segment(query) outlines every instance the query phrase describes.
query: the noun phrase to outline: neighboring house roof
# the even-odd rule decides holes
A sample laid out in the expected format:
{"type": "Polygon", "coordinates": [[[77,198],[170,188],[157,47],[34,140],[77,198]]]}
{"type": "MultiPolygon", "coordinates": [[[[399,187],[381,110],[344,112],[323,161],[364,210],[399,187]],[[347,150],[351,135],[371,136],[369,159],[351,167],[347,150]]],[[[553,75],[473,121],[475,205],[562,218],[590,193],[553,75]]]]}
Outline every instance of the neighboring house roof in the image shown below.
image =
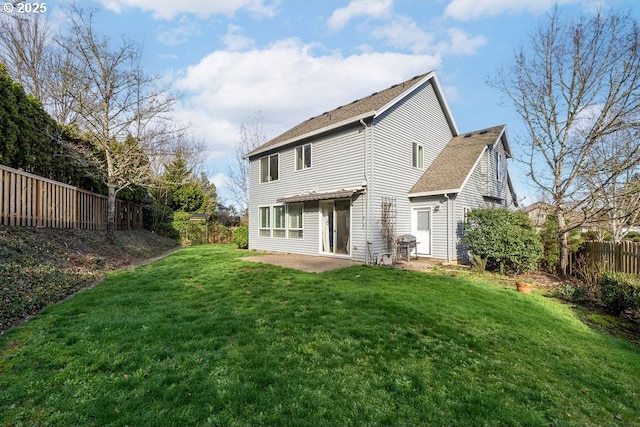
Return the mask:
{"type": "Polygon", "coordinates": [[[501,125],[457,136],[452,139],[436,158],[431,165],[420,178],[409,192],[409,196],[419,196],[454,193],[459,193],[478,162],[486,148],[502,139],[508,157],[511,153],[505,135],[505,126],[501,125]]]}
{"type": "Polygon", "coordinates": [[[521,207],[521,211],[526,214],[527,214],[537,209],[546,213],[551,213],[553,212],[555,208],[551,205],[545,202],[539,201],[529,205],[522,208],[521,207]]]}
{"type": "Polygon", "coordinates": [[[424,74],[416,76],[408,80],[342,106],[309,119],[299,124],[244,155],[246,158],[313,136],[369,118],[374,117],[381,114],[428,80],[432,80],[434,89],[441,105],[453,134],[457,135],[457,128],[442,94],[434,70],[424,74]]]}

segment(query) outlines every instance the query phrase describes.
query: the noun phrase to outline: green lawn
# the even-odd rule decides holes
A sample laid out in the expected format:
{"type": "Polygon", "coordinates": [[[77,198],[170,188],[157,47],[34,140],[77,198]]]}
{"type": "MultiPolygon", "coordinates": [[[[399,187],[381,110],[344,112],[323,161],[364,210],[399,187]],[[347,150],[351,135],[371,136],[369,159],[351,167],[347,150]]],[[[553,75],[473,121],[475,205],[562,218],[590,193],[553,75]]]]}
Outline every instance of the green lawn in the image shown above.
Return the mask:
{"type": "Polygon", "coordinates": [[[150,265],[109,275],[102,284],[50,309],[0,338],[0,425],[498,425],[640,425],[640,347],[590,330],[564,305],[537,295],[524,295],[476,279],[435,275],[377,267],[356,266],[319,275],[242,261],[243,252],[221,245],[186,248],[150,265]]]}

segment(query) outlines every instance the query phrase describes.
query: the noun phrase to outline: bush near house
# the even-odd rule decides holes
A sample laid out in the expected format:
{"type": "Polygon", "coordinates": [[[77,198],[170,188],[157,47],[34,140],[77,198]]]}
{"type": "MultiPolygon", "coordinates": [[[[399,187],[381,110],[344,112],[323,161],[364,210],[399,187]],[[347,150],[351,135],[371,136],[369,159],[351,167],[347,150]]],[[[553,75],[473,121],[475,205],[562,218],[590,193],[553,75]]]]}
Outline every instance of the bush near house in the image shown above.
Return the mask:
{"type": "Polygon", "coordinates": [[[247,249],[249,241],[248,236],[248,227],[244,226],[240,226],[233,229],[232,233],[233,241],[239,249],[247,249]]]}
{"type": "Polygon", "coordinates": [[[525,214],[504,209],[485,208],[471,210],[466,219],[464,241],[473,256],[485,260],[487,269],[507,273],[517,274],[536,269],[543,252],[542,244],[534,226],[525,214]]]}

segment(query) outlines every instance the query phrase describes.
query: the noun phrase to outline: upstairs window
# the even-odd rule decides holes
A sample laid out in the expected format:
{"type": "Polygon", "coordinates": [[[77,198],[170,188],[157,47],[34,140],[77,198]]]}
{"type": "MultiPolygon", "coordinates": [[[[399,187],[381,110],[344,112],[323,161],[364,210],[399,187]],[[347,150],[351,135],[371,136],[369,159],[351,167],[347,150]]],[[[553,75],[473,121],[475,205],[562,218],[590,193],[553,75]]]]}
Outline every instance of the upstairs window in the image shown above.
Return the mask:
{"type": "Polygon", "coordinates": [[[418,169],[423,169],[424,167],[423,160],[424,162],[423,147],[421,144],[413,143],[412,146],[412,161],[413,167],[420,168],[418,169]]]}
{"type": "Polygon", "coordinates": [[[279,154],[276,154],[260,158],[260,182],[263,183],[267,182],[276,181],[279,179],[279,154]]]}
{"type": "Polygon", "coordinates": [[[496,178],[498,182],[503,182],[504,168],[502,153],[500,151],[500,150],[496,149],[496,178]]]}
{"type": "Polygon", "coordinates": [[[311,144],[307,144],[302,146],[296,147],[295,154],[296,152],[296,170],[300,170],[310,168],[312,163],[311,161],[312,157],[311,144]]]}

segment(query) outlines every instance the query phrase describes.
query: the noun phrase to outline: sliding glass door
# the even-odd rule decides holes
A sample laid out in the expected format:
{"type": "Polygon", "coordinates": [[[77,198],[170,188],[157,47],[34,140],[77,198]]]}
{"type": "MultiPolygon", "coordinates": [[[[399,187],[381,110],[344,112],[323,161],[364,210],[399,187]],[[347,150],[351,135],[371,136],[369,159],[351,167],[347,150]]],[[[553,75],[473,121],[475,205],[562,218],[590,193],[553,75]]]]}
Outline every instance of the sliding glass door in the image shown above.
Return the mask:
{"type": "Polygon", "coordinates": [[[320,201],[321,221],[321,250],[323,253],[344,255],[350,255],[350,200],[337,200],[333,201],[320,201]]]}

